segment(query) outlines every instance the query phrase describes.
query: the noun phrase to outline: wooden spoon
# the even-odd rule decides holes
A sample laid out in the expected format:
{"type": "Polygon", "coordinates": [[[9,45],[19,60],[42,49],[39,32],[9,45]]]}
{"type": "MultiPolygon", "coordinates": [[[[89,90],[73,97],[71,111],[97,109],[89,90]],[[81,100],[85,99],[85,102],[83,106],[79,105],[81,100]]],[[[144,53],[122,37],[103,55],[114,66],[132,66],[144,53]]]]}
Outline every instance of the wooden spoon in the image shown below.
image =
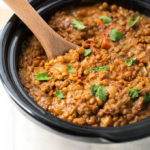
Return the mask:
{"type": "Polygon", "coordinates": [[[27,1],[28,0],[3,0],[16,14],[28,27],[34,34],[40,42],[44,49],[49,59],[53,57],[55,57],[59,55],[62,55],[70,49],[74,49],[78,46],[67,41],[57,34],[42,18],[35,10],[27,1]]]}

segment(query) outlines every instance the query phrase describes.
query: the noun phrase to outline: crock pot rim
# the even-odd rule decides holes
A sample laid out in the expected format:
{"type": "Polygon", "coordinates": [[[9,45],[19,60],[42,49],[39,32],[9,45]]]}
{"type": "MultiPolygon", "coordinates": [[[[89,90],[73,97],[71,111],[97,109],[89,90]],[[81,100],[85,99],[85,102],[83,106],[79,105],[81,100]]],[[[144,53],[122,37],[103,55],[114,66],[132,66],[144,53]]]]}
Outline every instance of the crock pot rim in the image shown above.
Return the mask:
{"type": "MultiPolygon", "coordinates": [[[[100,137],[108,139],[113,141],[117,141],[115,140],[114,136],[113,139],[110,134],[116,132],[121,132],[122,130],[126,131],[127,130],[129,131],[135,129],[136,132],[139,129],[144,128],[146,124],[149,126],[150,126],[150,118],[148,118],[139,122],[121,127],[109,127],[105,128],[101,127],[94,128],[94,127],[81,126],[67,122],[56,117],[49,113],[48,113],[44,110],[43,110],[47,117],[50,115],[51,117],[53,116],[59,123],[63,123],[64,124],[68,127],[61,127],[63,126],[55,123],[57,122],[50,122],[49,118],[45,118],[41,113],[40,115],[38,111],[37,113],[33,108],[29,107],[30,106],[26,104],[20,99],[15,97],[18,97],[17,93],[14,93],[15,91],[14,85],[12,85],[12,81],[11,81],[6,68],[5,60],[4,54],[4,47],[3,47],[7,41],[10,35],[9,34],[12,28],[13,25],[14,27],[14,22],[18,22],[20,20],[14,15],[13,15],[4,28],[1,34],[0,41],[0,50],[1,48],[0,55],[0,69],[1,67],[0,73],[1,79],[7,91],[14,101],[25,111],[30,115],[41,122],[55,129],[65,133],[69,131],[70,130],[66,131],[69,126],[71,127],[78,130],[79,129],[83,131],[83,132],[102,132],[97,135],[96,133],[95,136],[96,137],[100,137]],[[5,68],[4,66],[5,64],[5,68]]],[[[142,135],[136,138],[129,138],[125,140],[124,141],[128,140],[127,141],[143,137],[143,136],[147,136],[150,134],[147,132],[149,134],[142,135]]],[[[53,3],[52,2],[50,3],[54,5],[54,4],[62,2],[62,0],[57,0],[53,3]]],[[[80,136],[86,136],[87,133],[85,134],[80,134],[80,136]]],[[[93,137],[92,133],[90,136],[90,134],[87,136],[92,137],[93,137]]],[[[68,0],[65,2],[69,2],[74,0],[68,0]]],[[[75,134],[74,132],[70,132],[69,134],[75,134]]],[[[120,141],[116,140],[121,143],[122,139],[121,138],[120,141]]],[[[38,4],[38,8],[40,8],[39,6],[38,4]]],[[[39,3],[40,0],[37,2],[39,3]]],[[[43,9],[44,8],[40,9],[43,10],[43,9]]],[[[32,1],[35,2],[34,0],[32,1]]]]}

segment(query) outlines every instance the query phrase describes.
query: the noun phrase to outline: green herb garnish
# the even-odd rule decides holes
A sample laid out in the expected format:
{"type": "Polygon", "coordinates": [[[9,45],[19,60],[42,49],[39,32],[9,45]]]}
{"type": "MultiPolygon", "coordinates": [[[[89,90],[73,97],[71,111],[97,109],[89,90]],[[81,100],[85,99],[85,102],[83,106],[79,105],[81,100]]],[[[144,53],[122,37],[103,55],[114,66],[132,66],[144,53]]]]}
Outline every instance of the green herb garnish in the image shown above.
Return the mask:
{"type": "Polygon", "coordinates": [[[62,92],[61,90],[57,90],[56,92],[56,96],[61,99],[64,99],[65,97],[62,92]]]}
{"type": "Polygon", "coordinates": [[[144,98],[144,103],[146,103],[150,102],[150,93],[147,93],[144,98]]]}
{"type": "Polygon", "coordinates": [[[104,23],[108,24],[112,22],[112,18],[111,18],[107,16],[100,16],[99,18],[103,20],[104,23]]]}
{"type": "Polygon", "coordinates": [[[131,88],[130,90],[129,88],[128,94],[129,92],[129,96],[133,99],[138,98],[141,92],[141,90],[137,88],[131,88]]]}
{"type": "Polygon", "coordinates": [[[90,49],[85,49],[84,52],[84,57],[89,56],[92,52],[92,50],[90,49]]]}
{"type": "Polygon", "coordinates": [[[135,57],[133,58],[129,61],[124,63],[128,66],[129,67],[134,64],[137,60],[137,58],[135,57]]]}
{"type": "Polygon", "coordinates": [[[68,72],[73,73],[73,67],[70,65],[68,65],[67,70],[68,68],[68,72]]]}
{"type": "Polygon", "coordinates": [[[93,85],[89,88],[89,89],[93,95],[94,96],[96,96],[97,91],[99,87],[99,84],[95,84],[93,85]]]}
{"type": "Polygon", "coordinates": [[[36,74],[36,76],[35,76],[37,80],[43,81],[50,80],[52,78],[47,74],[49,73],[38,73],[40,74],[36,74]]]}
{"type": "Polygon", "coordinates": [[[88,70],[91,72],[95,72],[106,71],[110,68],[107,66],[100,66],[102,67],[98,67],[90,69],[88,70]]]}
{"type": "Polygon", "coordinates": [[[82,30],[86,28],[86,26],[80,21],[76,19],[73,19],[71,20],[74,25],[74,28],[79,29],[77,30],[82,30]]]}
{"type": "Polygon", "coordinates": [[[97,84],[93,84],[95,85],[92,85],[89,89],[93,95],[94,96],[99,98],[104,101],[106,101],[107,97],[107,93],[105,93],[106,89],[103,85],[97,84]]]}
{"type": "Polygon", "coordinates": [[[105,93],[106,89],[104,86],[100,86],[97,91],[96,96],[100,98],[101,100],[106,101],[107,97],[107,93],[105,93]]]}
{"type": "Polygon", "coordinates": [[[129,22],[129,25],[132,27],[133,26],[139,21],[140,17],[139,15],[138,17],[137,17],[132,21],[129,22]]]}
{"type": "Polygon", "coordinates": [[[110,40],[114,41],[118,41],[124,38],[124,35],[120,32],[116,30],[118,29],[112,29],[112,31],[110,35],[110,40]]]}

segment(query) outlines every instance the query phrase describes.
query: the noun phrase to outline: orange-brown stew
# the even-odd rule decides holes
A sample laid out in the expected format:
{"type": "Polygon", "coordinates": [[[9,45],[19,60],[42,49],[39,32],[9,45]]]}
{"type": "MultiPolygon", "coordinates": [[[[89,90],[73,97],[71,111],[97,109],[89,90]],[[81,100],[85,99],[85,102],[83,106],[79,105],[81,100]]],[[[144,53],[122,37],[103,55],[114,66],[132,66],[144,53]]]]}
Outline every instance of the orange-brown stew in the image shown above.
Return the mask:
{"type": "Polygon", "coordinates": [[[25,50],[21,55],[19,61],[19,77],[26,91],[38,105],[56,116],[60,118],[76,124],[98,127],[106,127],[111,126],[116,127],[134,123],[150,116],[150,49],[150,20],[137,12],[113,5],[111,6],[104,2],[104,3],[86,7],[72,8],[61,11],[52,16],[48,23],[55,31],[67,40],[79,45],[80,47],[74,50],[71,50],[63,56],[59,56],[54,59],[48,60],[44,51],[37,39],[33,36],[26,41],[27,44],[25,50]]]}

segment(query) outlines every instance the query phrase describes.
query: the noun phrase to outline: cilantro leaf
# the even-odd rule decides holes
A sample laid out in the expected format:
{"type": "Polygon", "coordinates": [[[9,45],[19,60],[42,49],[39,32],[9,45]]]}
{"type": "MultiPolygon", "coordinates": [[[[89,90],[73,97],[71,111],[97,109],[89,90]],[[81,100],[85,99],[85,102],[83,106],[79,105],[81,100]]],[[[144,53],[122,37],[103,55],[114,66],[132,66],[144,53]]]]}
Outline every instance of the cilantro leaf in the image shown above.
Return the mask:
{"type": "Polygon", "coordinates": [[[47,74],[49,73],[38,73],[40,74],[36,74],[36,76],[35,76],[37,80],[43,81],[50,80],[52,78],[47,74]]]}
{"type": "Polygon", "coordinates": [[[100,85],[97,91],[96,96],[100,98],[101,100],[106,101],[107,97],[107,93],[105,93],[106,89],[104,86],[100,85]]]}
{"type": "Polygon", "coordinates": [[[106,89],[103,85],[97,84],[93,84],[95,85],[92,85],[89,89],[93,95],[94,96],[99,98],[104,101],[108,100],[107,99],[107,95],[106,91],[105,93],[106,89]]]}
{"type": "Polygon", "coordinates": [[[95,84],[93,85],[88,89],[91,91],[91,92],[93,96],[96,96],[97,91],[99,87],[99,84],[95,84]]]}
{"type": "Polygon", "coordinates": [[[134,64],[137,60],[137,58],[135,57],[133,58],[129,61],[124,63],[128,66],[129,67],[134,64]]]}
{"type": "Polygon", "coordinates": [[[74,28],[79,29],[77,30],[82,30],[86,28],[86,26],[80,21],[76,19],[73,19],[71,20],[74,25],[74,28]]]}
{"type": "Polygon", "coordinates": [[[103,20],[104,23],[108,24],[112,22],[112,18],[111,18],[107,16],[100,16],[99,18],[103,20]]]}
{"type": "Polygon", "coordinates": [[[112,31],[110,35],[110,40],[114,41],[118,41],[124,38],[124,35],[120,32],[116,30],[118,29],[112,29],[112,31]]]}
{"type": "Polygon", "coordinates": [[[144,103],[146,103],[150,102],[150,93],[147,93],[144,98],[144,103]]]}
{"type": "Polygon", "coordinates": [[[132,27],[133,26],[139,21],[140,17],[139,15],[138,17],[137,17],[132,21],[129,22],[129,25],[132,27]]]}
{"type": "Polygon", "coordinates": [[[64,99],[65,97],[62,92],[61,90],[57,90],[56,92],[56,96],[61,99],[64,99]]]}
{"type": "Polygon", "coordinates": [[[67,70],[68,68],[68,72],[73,73],[73,67],[70,65],[68,65],[67,70]]]}
{"type": "Polygon", "coordinates": [[[102,67],[98,67],[90,69],[88,70],[91,72],[95,72],[106,71],[110,68],[107,66],[100,66],[102,67]]]}
{"type": "Polygon", "coordinates": [[[131,88],[130,90],[129,88],[128,94],[129,92],[129,96],[133,99],[138,98],[141,92],[141,90],[137,88],[131,88]]]}
{"type": "Polygon", "coordinates": [[[85,49],[84,52],[84,57],[85,57],[91,54],[92,52],[92,50],[90,49],[85,49]]]}

